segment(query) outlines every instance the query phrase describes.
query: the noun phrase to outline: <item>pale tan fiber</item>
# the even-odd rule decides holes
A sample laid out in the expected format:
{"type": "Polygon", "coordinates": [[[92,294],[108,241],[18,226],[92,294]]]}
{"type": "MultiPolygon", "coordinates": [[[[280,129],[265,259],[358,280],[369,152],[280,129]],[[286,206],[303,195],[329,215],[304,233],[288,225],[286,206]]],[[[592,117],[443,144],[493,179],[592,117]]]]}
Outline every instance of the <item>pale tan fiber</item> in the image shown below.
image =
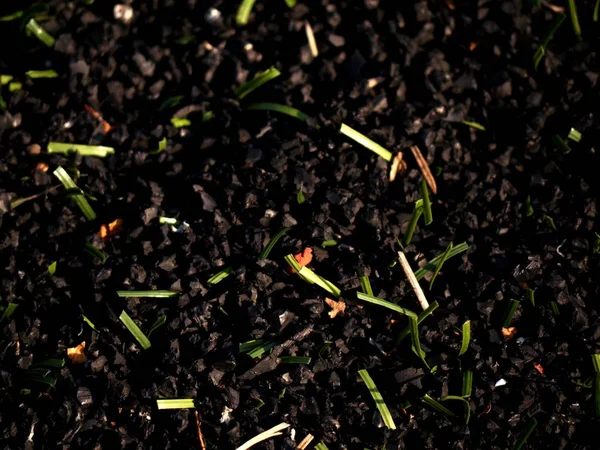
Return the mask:
{"type": "Polygon", "coordinates": [[[421,172],[427,183],[429,187],[434,194],[437,194],[437,186],[434,178],[425,159],[422,154],[420,150],[417,146],[411,146],[411,150],[416,160],[421,172]]]}
{"type": "Polygon", "coordinates": [[[297,446],[296,448],[299,450],[305,450],[312,441],[314,438],[315,437],[311,434],[308,434],[297,446]]]}
{"type": "Polygon", "coordinates": [[[309,22],[307,20],[305,23],[305,30],[310,50],[313,57],[318,57],[319,53],[316,41],[313,30],[309,22]]]}
{"type": "Polygon", "coordinates": [[[391,169],[390,167],[389,181],[392,182],[396,179],[398,172],[402,173],[405,166],[405,162],[403,160],[403,153],[397,153],[392,162],[391,169]]]}
{"type": "Polygon", "coordinates": [[[250,448],[258,443],[271,438],[281,435],[281,430],[288,428],[290,425],[286,423],[280,423],[280,424],[260,434],[249,440],[241,446],[235,450],[246,450],[250,448]]]}
{"type": "Polygon", "coordinates": [[[418,281],[415,276],[405,255],[402,251],[398,252],[399,261],[412,287],[423,310],[426,310],[429,306],[429,304],[422,289],[421,288],[418,281]]]}

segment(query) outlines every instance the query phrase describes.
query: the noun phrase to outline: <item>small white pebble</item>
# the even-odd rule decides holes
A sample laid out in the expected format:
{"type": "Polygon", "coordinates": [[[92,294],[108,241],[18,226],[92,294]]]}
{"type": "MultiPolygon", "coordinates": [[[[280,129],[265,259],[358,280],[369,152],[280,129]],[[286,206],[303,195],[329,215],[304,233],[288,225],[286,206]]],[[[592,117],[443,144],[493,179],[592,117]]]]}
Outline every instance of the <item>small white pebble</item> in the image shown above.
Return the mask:
{"type": "Polygon", "coordinates": [[[133,17],[133,9],[131,6],[123,4],[118,4],[114,6],[113,12],[115,19],[116,19],[126,24],[128,24],[132,21],[133,17]]]}
{"type": "Polygon", "coordinates": [[[505,379],[501,378],[496,382],[495,387],[499,387],[503,386],[507,384],[507,381],[505,379]]]}

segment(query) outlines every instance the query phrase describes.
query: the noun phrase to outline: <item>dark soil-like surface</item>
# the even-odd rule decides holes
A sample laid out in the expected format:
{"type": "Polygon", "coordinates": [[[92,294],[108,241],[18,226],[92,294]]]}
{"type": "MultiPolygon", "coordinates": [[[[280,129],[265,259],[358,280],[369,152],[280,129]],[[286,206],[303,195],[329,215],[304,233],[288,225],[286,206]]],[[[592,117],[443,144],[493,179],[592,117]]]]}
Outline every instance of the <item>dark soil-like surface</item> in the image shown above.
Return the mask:
{"type": "MultiPolygon", "coordinates": [[[[50,49],[20,28],[20,20],[0,22],[0,73],[22,83],[20,91],[1,86],[0,129],[0,306],[19,305],[0,325],[0,448],[5,449],[200,449],[193,410],[157,410],[157,399],[195,398],[207,449],[234,449],[257,434],[284,421],[292,426],[259,448],[292,448],[309,433],[332,449],[506,449],[514,446],[534,417],[538,424],[524,448],[594,449],[589,440],[600,424],[594,412],[592,357],[600,341],[598,309],[600,264],[597,207],[600,129],[598,87],[600,24],[593,21],[594,1],[576,1],[583,39],[577,40],[564,1],[556,0],[567,14],[536,70],[532,56],[558,14],[543,1],[482,1],[302,0],[291,10],[283,0],[258,0],[246,27],[234,23],[239,1],[134,0],[134,20],[128,25],[114,18],[114,0],[50,2],[49,15],[38,21],[57,41],[50,49]],[[437,301],[440,307],[419,325],[419,338],[432,374],[411,349],[411,338],[395,344],[409,320],[403,315],[356,298],[360,276],[368,275],[375,295],[419,313],[419,304],[396,257],[419,191],[421,173],[409,147],[419,146],[436,179],[438,194],[432,195],[433,224],[420,223],[405,252],[414,270],[445,251],[449,243],[468,243],[469,250],[447,261],[429,291],[430,274],[420,282],[430,303],[437,301]],[[283,257],[310,247],[315,255],[309,268],[341,288],[347,311],[330,319],[327,292],[292,273],[283,257]],[[388,162],[338,132],[344,122],[395,153],[403,152],[409,169],[390,183],[388,162]],[[471,420],[465,425],[463,403],[444,401],[456,419],[428,407],[421,398],[461,395],[463,372],[472,370],[471,420]],[[52,173],[62,165],[88,195],[98,218],[89,222],[52,173]],[[48,154],[48,141],[110,146],[116,154],[103,158],[48,154]],[[253,370],[261,360],[238,351],[241,343],[258,339],[279,344],[297,336],[301,338],[276,348],[269,371],[253,370]],[[391,412],[397,429],[388,431],[358,371],[367,368],[391,412]],[[150,335],[152,347],[144,351],[118,317],[125,310],[146,333],[161,315],[167,321],[150,335]],[[313,117],[305,122],[280,114],[244,109],[253,102],[275,102],[295,107],[313,117]],[[238,101],[233,90],[273,65],[283,74],[238,101]],[[117,290],[179,290],[175,298],[120,298],[117,290]],[[521,301],[512,320],[513,337],[502,335],[504,316],[512,299],[521,301]],[[459,357],[462,324],[470,319],[473,338],[466,353],[459,357]],[[291,227],[264,261],[258,257],[271,238],[284,227],[291,227]],[[74,364],[66,352],[85,340],[87,363],[74,364]],[[101,226],[122,218],[123,230],[102,240],[98,233],[101,226]],[[65,359],[39,383],[39,361],[65,359]],[[320,55],[311,56],[304,22],[312,24],[320,55]],[[59,77],[33,79],[24,74],[31,70],[55,70],[59,77]],[[282,364],[283,356],[310,356],[310,364],[282,364]],[[108,256],[104,263],[84,251],[89,242],[108,256]],[[175,129],[170,118],[189,113],[190,125],[175,129]],[[86,106],[92,106],[112,127],[108,134],[86,106]],[[209,278],[227,266],[233,272],[215,285],[209,278]],[[583,134],[579,143],[567,138],[571,127],[583,134]],[[42,194],[12,209],[11,200],[42,194]],[[179,227],[160,222],[160,217],[177,218],[179,227]],[[570,152],[556,145],[556,135],[569,144],[570,152]],[[152,153],[166,137],[166,151],[152,153]],[[173,96],[182,96],[178,104],[163,104],[173,96]],[[481,124],[486,130],[471,128],[463,120],[481,124]],[[203,114],[211,110],[215,118],[202,122],[203,114]],[[298,204],[299,189],[307,200],[298,204]]],[[[2,16],[29,2],[4,2],[2,16]]]]}

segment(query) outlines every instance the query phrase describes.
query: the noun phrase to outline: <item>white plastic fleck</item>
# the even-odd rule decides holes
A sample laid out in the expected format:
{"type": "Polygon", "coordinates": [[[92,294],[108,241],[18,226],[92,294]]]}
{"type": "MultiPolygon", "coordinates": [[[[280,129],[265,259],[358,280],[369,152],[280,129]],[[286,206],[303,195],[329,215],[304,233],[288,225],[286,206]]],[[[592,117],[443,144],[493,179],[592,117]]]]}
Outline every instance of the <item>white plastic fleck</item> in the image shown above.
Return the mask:
{"type": "Polygon", "coordinates": [[[228,424],[230,422],[231,418],[230,413],[234,410],[230,408],[226,406],[225,406],[222,413],[220,420],[221,424],[222,423],[228,424]]]}
{"type": "Polygon", "coordinates": [[[133,17],[133,9],[131,6],[123,4],[118,4],[114,6],[113,12],[115,19],[116,19],[126,24],[128,24],[132,21],[133,17]]]}
{"type": "Polygon", "coordinates": [[[503,386],[507,384],[507,381],[505,379],[501,378],[496,382],[495,387],[499,387],[503,386]]]}

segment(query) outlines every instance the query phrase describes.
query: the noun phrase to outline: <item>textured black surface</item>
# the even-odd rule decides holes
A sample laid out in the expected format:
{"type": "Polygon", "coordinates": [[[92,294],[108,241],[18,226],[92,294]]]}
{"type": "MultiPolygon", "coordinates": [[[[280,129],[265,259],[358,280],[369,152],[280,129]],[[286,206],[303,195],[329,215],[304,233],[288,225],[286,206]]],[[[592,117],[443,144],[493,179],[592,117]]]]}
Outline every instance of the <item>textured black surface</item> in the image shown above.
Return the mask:
{"type": "MultiPolygon", "coordinates": [[[[0,22],[0,71],[24,82],[21,92],[0,88],[8,109],[0,110],[0,297],[20,306],[1,327],[0,440],[2,448],[199,449],[195,422],[189,411],[157,411],[157,398],[196,398],[208,449],[231,449],[282,420],[296,429],[296,443],[310,432],[332,449],[351,448],[503,449],[512,446],[532,416],[539,420],[529,448],[591,449],[586,440],[598,425],[589,388],[583,387],[592,375],[591,357],[600,336],[597,304],[599,255],[592,253],[598,227],[598,50],[600,27],[592,21],[593,1],[577,1],[584,41],[577,42],[568,18],[559,29],[537,71],[533,67],[533,52],[557,13],[516,1],[302,1],[291,11],[282,0],[258,0],[248,26],[235,26],[236,2],[136,1],[134,21],[126,26],[113,18],[113,1],[96,1],[93,5],[53,0],[50,20],[41,23],[58,41],[52,50],[19,31],[19,22],[0,22]],[[399,266],[390,267],[416,200],[420,173],[408,147],[419,145],[437,179],[438,195],[432,196],[434,223],[419,229],[406,252],[414,268],[444,251],[449,242],[470,244],[469,252],[447,261],[427,297],[441,306],[420,325],[420,340],[435,374],[431,376],[411,350],[409,340],[394,344],[407,319],[378,306],[357,301],[358,276],[368,274],[376,294],[417,312],[419,306],[399,266]],[[238,352],[238,344],[253,339],[285,341],[311,326],[313,331],[280,354],[313,357],[309,365],[274,364],[258,376],[241,376],[260,362],[238,352]],[[315,251],[311,268],[343,289],[347,312],[330,320],[323,290],[290,273],[283,257],[309,246],[315,251]],[[86,222],[76,205],[58,189],[6,212],[11,198],[31,196],[57,184],[51,172],[59,165],[79,169],[78,185],[95,198],[96,221],[86,222]],[[66,358],[66,348],[87,341],[88,364],[76,365],[67,360],[54,389],[25,383],[23,373],[30,363],[46,358],[66,358]],[[425,408],[417,399],[461,393],[461,367],[474,370],[470,425],[425,408]],[[394,152],[403,152],[410,170],[390,184],[387,163],[337,133],[343,121],[394,152]],[[115,146],[115,156],[104,159],[49,155],[44,151],[49,140],[115,146]],[[164,313],[168,322],[151,335],[152,348],[143,352],[118,319],[123,308],[145,331],[164,313]],[[391,410],[398,429],[386,432],[369,392],[356,373],[367,368],[391,410]],[[306,123],[273,113],[242,110],[256,100],[290,104],[316,118],[306,123]],[[274,64],[283,74],[238,103],[232,90],[274,64]],[[122,299],[115,294],[119,289],[177,289],[183,294],[175,299],[122,299]],[[506,341],[501,334],[502,318],[510,299],[523,300],[513,321],[517,336],[506,341]],[[553,147],[552,135],[566,136],[572,126],[584,135],[568,155],[553,147]],[[119,218],[126,222],[122,233],[103,242],[97,235],[100,225],[119,218]],[[470,348],[459,361],[460,327],[469,318],[474,336],[470,348]],[[275,232],[293,225],[264,262],[257,258],[275,232]],[[169,121],[182,108],[191,108],[191,126],[177,130],[169,121]],[[311,22],[321,55],[310,56],[303,21],[311,22]],[[82,250],[88,240],[103,249],[109,259],[102,265],[82,250]],[[158,216],[176,217],[190,225],[180,233],[158,223],[158,216]],[[55,69],[59,78],[28,80],[25,70],[55,69]],[[108,135],[83,106],[91,105],[114,127],[108,135]],[[232,266],[233,274],[215,286],[206,281],[224,266],[232,266]],[[222,13],[222,23],[208,24],[205,13],[213,6],[222,13]],[[169,142],[166,153],[149,154],[165,136],[169,142]],[[171,96],[184,96],[179,105],[158,109],[171,96]],[[80,319],[81,309],[101,332],[95,333],[80,319]],[[480,122],[488,131],[472,130],[460,120],[480,122]],[[224,407],[232,408],[230,423],[219,423],[224,407]],[[535,308],[526,300],[526,288],[535,289],[535,308]],[[301,187],[308,201],[299,206],[295,196],[301,187]],[[57,273],[50,277],[46,267],[57,260],[57,273]],[[213,121],[201,123],[205,111],[214,111],[213,121]],[[40,161],[50,165],[47,174],[35,169],[40,161]],[[337,246],[321,248],[323,240],[338,240],[337,246]],[[533,214],[526,216],[526,197],[530,196],[533,214]],[[192,34],[194,42],[177,43],[192,34]]],[[[283,448],[280,437],[262,448],[283,448]]]]}

